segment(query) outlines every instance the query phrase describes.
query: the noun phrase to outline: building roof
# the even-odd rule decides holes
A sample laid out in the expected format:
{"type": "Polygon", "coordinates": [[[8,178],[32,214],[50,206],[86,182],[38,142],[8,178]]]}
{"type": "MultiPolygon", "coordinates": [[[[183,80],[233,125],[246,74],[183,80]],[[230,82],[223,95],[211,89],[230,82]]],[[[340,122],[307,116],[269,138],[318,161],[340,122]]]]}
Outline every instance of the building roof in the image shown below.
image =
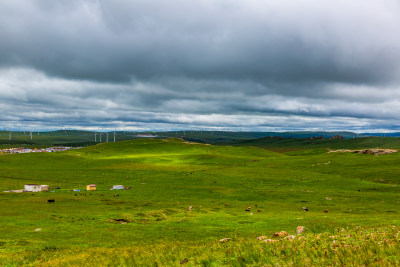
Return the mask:
{"type": "Polygon", "coordinates": [[[32,186],[42,186],[39,184],[27,184],[25,185],[32,186]]]}

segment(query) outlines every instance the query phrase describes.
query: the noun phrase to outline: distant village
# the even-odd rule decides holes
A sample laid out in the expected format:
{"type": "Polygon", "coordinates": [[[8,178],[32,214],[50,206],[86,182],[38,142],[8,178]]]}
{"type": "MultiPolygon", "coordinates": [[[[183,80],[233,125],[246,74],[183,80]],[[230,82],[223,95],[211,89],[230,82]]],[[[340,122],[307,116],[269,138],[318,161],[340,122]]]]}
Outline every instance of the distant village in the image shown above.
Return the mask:
{"type": "MultiPolygon", "coordinates": [[[[49,185],[33,184],[25,184],[23,189],[12,190],[4,191],[3,192],[19,193],[28,192],[38,192],[49,191],[50,189],[49,185]]],[[[132,188],[130,187],[126,187],[122,185],[114,185],[109,189],[112,190],[128,190],[132,188]]],[[[98,189],[97,188],[96,184],[88,184],[86,187],[86,191],[95,191],[98,189]]],[[[80,192],[81,190],[79,189],[73,189],[69,191],[80,192]]],[[[61,189],[60,187],[56,187],[55,189],[61,189]]],[[[55,192],[54,190],[50,192],[55,192]]]]}
{"type": "Polygon", "coordinates": [[[29,153],[50,152],[55,152],[64,151],[72,149],[78,149],[75,147],[70,147],[56,146],[58,147],[40,148],[18,148],[14,148],[0,149],[0,154],[10,154],[29,153]]]}

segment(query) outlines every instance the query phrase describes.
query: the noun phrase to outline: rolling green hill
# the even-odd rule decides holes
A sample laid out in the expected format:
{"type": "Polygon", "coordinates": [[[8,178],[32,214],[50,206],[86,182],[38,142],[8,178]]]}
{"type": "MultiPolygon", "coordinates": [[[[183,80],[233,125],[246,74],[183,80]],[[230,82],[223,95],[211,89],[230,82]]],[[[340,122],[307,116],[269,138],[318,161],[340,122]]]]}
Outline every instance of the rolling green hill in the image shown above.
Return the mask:
{"type": "Polygon", "coordinates": [[[326,147],[335,148],[400,147],[395,139],[370,139],[328,140],[314,144],[306,144],[304,140],[281,139],[265,139],[237,144],[244,147],[206,145],[169,138],[165,139],[142,139],[102,144],[65,152],[0,155],[0,190],[20,189],[27,183],[47,184],[52,189],[48,192],[0,193],[0,266],[23,265],[55,266],[60,265],[126,265],[130,266],[169,265],[176,266],[187,257],[189,266],[252,265],[362,265],[371,264],[400,265],[399,234],[400,154],[372,155],[339,152],[327,153],[326,147]],[[265,242],[255,239],[259,236],[270,236],[283,230],[296,235],[295,241],[285,240],[265,242]],[[301,238],[295,233],[296,226],[306,226],[306,231],[301,238]],[[111,185],[126,185],[130,190],[110,190],[111,185]],[[97,191],[85,191],[86,184],[97,184],[97,191]],[[248,145],[271,146],[276,152],[248,145]],[[231,238],[230,242],[220,243],[221,238],[231,238]],[[48,204],[47,199],[55,199],[55,204],[48,204]]]}
{"type": "Polygon", "coordinates": [[[354,138],[341,140],[319,139],[313,139],[315,140],[300,138],[294,138],[266,137],[261,139],[246,140],[228,143],[230,146],[251,146],[265,148],[265,149],[283,152],[284,151],[304,150],[321,149],[356,149],[379,148],[400,148],[400,137],[368,137],[354,138]]]}
{"type": "MultiPolygon", "coordinates": [[[[365,135],[348,132],[309,132],[305,131],[295,132],[243,132],[221,131],[178,131],[156,132],[135,132],[115,131],[116,141],[130,140],[147,137],[165,138],[169,137],[180,138],[187,140],[201,143],[224,144],[241,141],[253,140],[272,136],[282,138],[306,138],[320,136],[324,136],[328,138],[336,135],[340,135],[346,138],[361,137],[365,135]]],[[[32,137],[29,131],[24,131],[11,132],[11,141],[9,131],[0,131],[0,144],[20,144],[43,145],[57,145],[80,146],[86,146],[107,141],[107,132],[80,131],[78,130],[57,130],[59,131],[37,132],[32,132],[32,137]]],[[[114,131],[108,132],[108,141],[112,142],[114,138],[114,131]]]]}

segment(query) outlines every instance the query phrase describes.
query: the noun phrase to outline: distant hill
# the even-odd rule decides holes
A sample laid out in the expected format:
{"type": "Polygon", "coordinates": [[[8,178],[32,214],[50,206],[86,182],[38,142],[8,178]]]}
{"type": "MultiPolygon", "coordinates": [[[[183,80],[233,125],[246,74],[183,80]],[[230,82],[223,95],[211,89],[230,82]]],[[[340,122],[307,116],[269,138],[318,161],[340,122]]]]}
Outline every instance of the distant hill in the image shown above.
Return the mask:
{"type": "Polygon", "coordinates": [[[325,148],[332,149],[354,149],[377,148],[400,148],[400,138],[394,137],[363,137],[340,140],[322,139],[296,138],[268,137],[263,138],[228,143],[232,146],[252,146],[265,148],[270,150],[283,152],[286,151],[300,150],[319,149],[325,148]]]}
{"type": "MultiPolygon", "coordinates": [[[[344,131],[331,132],[315,131],[264,132],[244,132],[222,131],[175,131],[157,132],[151,131],[143,132],[115,131],[115,140],[119,141],[146,138],[166,138],[171,137],[180,138],[194,142],[216,144],[229,144],[243,141],[244,142],[253,140],[256,144],[258,139],[274,137],[289,139],[304,139],[312,137],[323,137],[327,139],[333,136],[339,135],[347,139],[351,139],[356,137],[377,136],[383,136],[384,134],[377,133],[357,134],[352,132],[344,131]]],[[[80,146],[86,146],[98,143],[109,142],[114,142],[114,132],[100,132],[76,130],[56,130],[58,131],[40,132],[32,132],[32,139],[29,131],[21,132],[11,132],[11,141],[9,131],[0,131],[0,144],[37,145],[57,145],[80,146]]],[[[400,133],[392,133],[390,136],[400,136],[400,133]]],[[[289,142],[290,143],[294,141],[287,140],[281,143],[289,142]]],[[[387,137],[390,134],[385,134],[387,137]]]]}

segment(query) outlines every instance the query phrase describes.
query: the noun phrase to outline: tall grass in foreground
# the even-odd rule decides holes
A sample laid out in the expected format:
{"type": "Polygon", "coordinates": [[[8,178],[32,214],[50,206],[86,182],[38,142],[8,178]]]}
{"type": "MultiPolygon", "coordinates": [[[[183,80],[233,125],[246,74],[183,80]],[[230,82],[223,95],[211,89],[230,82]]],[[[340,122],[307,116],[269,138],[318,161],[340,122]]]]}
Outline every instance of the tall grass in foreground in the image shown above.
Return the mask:
{"type": "Polygon", "coordinates": [[[309,233],[297,236],[293,240],[287,239],[273,239],[268,241],[250,240],[232,240],[223,244],[217,240],[213,242],[190,243],[170,242],[155,240],[152,245],[116,248],[62,249],[43,247],[41,251],[25,251],[21,253],[12,253],[0,255],[0,266],[10,266],[27,264],[34,266],[67,266],[71,265],[78,266],[180,266],[183,260],[187,258],[187,262],[182,264],[188,266],[248,266],[281,265],[303,266],[318,265],[367,265],[396,266],[400,265],[400,227],[396,226],[373,228],[358,227],[351,229],[338,229],[333,234],[323,233],[319,234],[309,233]]]}

